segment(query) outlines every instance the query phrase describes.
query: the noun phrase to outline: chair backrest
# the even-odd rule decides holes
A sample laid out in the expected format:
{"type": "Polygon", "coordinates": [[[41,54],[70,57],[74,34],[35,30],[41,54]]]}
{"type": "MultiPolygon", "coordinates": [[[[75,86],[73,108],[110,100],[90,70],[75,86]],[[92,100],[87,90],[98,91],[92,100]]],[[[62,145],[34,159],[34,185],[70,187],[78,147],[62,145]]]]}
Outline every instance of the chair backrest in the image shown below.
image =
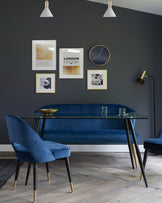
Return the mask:
{"type": "Polygon", "coordinates": [[[10,115],[8,115],[7,117],[6,115],[6,120],[9,136],[10,141],[14,149],[14,143],[20,144],[21,145],[27,149],[27,150],[35,161],[36,162],[49,162],[55,160],[55,159],[49,148],[48,148],[44,142],[40,137],[28,124],[18,117],[10,115]]]}
{"type": "Polygon", "coordinates": [[[157,138],[162,138],[162,129],[161,129],[158,134],[157,138]]]}

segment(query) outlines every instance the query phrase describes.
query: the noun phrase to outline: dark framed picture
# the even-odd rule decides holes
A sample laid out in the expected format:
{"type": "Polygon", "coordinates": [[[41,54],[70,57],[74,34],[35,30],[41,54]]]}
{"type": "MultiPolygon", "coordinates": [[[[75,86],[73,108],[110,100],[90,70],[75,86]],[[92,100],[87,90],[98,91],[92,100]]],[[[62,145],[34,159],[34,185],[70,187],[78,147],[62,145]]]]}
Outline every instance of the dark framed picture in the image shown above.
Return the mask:
{"type": "Polygon", "coordinates": [[[90,90],[107,90],[107,69],[98,70],[94,69],[96,70],[87,70],[87,89],[90,90]]]}
{"type": "Polygon", "coordinates": [[[55,74],[41,73],[37,73],[36,76],[36,93],[55,93],[55,74]]]}
{"type": "Polygon", "coordinates": [[[109,61],[111,56],[110,51],[105,45],[96,45],[92,47],[89,52],[89,59],[91,62],[93,64],[97,66],[102,66],[106,65],[109,61]]]}

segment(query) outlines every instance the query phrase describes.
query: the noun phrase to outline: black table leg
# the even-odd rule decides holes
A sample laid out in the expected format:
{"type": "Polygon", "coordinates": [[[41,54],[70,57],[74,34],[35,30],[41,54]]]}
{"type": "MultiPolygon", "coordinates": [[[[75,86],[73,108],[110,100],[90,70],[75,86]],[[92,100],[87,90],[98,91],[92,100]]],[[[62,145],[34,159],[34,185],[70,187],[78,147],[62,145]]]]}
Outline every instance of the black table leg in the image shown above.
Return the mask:
{"type": "Polygon", "coordinates": [[[38,135],[39,133],[40,123],[41,119],[39,117],[37,127],[36,131],[38,135]]]}
{"type": "Polygon", "coordinates": [[[133,156],[132,146],[131,143],[129,130],[128,121],[127,119],[124,119],[125,123],[126,129],[127,138],[129,151],[132,165],[133,170],[134,169],[134,165],[133,156]]]}
{"type": "Polygon", "coordinates": [[[44,117],[43,120],[41,132],[41,136],[39,137],[43,138],[44,129],[46,120],[44,117]]]}
{"type": "Polygon", "coordinates": [[[132,121],[131,119],[128,119],[130,128],[132,135],[136,150],[139,163],[143,177],[144,178],[145,186],[148,187],[147,181],[146,178],[143,164],[139,148],[137,142],[133,126],[132,121]]]}

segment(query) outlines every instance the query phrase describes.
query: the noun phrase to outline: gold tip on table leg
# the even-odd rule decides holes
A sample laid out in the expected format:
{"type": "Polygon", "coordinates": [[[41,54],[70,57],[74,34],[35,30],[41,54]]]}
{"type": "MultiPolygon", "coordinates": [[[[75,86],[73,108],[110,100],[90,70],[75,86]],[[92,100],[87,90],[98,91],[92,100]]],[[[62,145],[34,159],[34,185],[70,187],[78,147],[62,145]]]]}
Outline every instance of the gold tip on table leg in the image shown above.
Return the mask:
{"type": "Polygon", "coordinates": [[[13,189],[15,190],[16,189],[17,181],[14,181],[14,184],[13,189]]]}
{"type": "Polygon", "coordinates": [[[47,173],[48,181],[50,181],[50,173],[47,173]]]}
{"type": "Polygon", "coordinates": [[[71,183],[70,181],[71,191],[72,192],[74,192],[73,185],[72,181],[71,183]]]}
{"type": "Polygon", "coordinates": [[[34,203],[36,203],[36,190],[34,190],[34,203]]]}
{"type": "Polygon", "coordinates": [[[133,153],[135,161],[136,168],[138,168],[137,153],[136,152],[135,145],[133,144],[132,143],[133,153]]]}

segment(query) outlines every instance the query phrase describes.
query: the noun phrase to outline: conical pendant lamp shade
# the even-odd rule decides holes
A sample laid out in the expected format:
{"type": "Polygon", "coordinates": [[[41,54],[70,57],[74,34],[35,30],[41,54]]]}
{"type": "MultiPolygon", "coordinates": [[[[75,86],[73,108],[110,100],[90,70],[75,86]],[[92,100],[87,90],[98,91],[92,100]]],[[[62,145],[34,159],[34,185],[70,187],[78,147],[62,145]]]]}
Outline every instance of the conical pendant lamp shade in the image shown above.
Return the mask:
{"type": "Polygon", "coordinates": [[[50,10],[49,9],[49,2],[46,0],[45,3],[45,7],[43,11],[40,16],[41,17],[53,17],[53,16],[50,10]]]}
{"type": "Polygon", "coordinates": [[[112,7],[112,1],[108,1],[108,8],[103,16],[104,17],[116,17],[116,15],[113,10],[112,7]]]}

